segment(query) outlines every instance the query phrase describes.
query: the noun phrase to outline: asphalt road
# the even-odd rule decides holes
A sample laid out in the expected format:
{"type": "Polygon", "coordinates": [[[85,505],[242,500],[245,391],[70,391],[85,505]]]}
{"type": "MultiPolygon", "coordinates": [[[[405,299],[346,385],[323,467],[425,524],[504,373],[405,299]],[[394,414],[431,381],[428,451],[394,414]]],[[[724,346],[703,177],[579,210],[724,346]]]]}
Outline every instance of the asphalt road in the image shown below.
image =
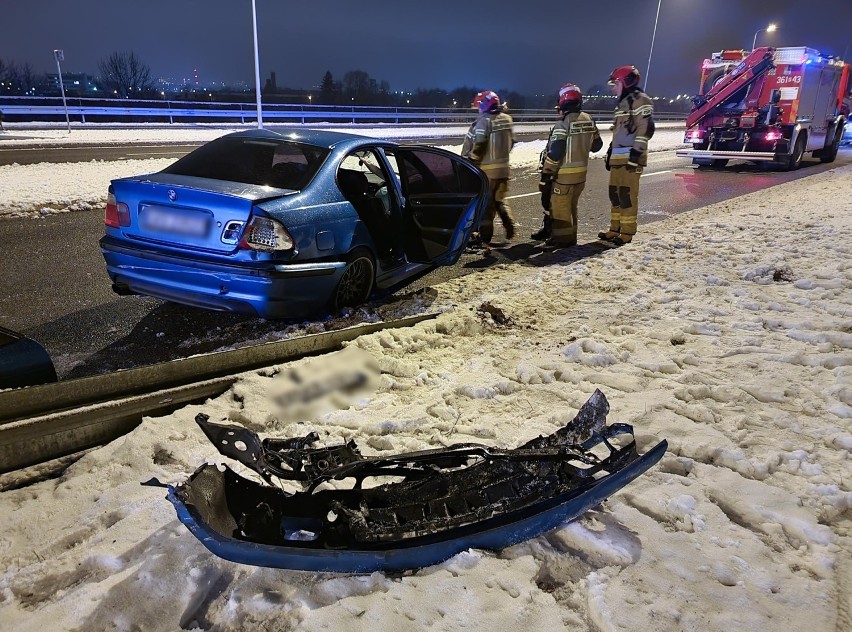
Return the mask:
{"type": "MultiPolygon", "coordinates": [[[[4,243],[0,279],[0,325],[21,332],[41,342],[55,360],[61,378],[78,377],[200,353],[227,346],[239,346],[273,336],[275,332],[305,324],[268,321],[183,307],[144,297],[113,295],[97,242],[103,232],[102,214],[96,211],[48,215],[38,219],[18,218],[0,220],[0,240],[4,243]]],[[[642,179],[640,198],[640,225],[714,203],[814,174],[836,166],[852,164],[852,149],[843,149],[832,166],[809,160],[797,172],[770,172],[753,165],[732,166],[722,170],[696,169],[670,152],[653,153],[642,179]]],[[[530,171],[514,173],[510,186],[510,203],[520,224],[515,241],[485,257],[480,253],[466,253],[455,266],[436,270],[389,296],[375,300],[372,307],[392,318],[394,304],[416,292],[419,300],[428,302],[430,287],[446,279],[497,265],[538,266],[565,262],[593,255],[600,251],[591,245],[548,252],[527,239],[541,221],[536,174],[530,171]]],[[[592,242],[597,232],[608,224],[607,176],[601,160],[593,160],[580,206],[580,244],[592,242]]],[[[336,324],[325,321],[305,326],[319,331],[336,324]]],[[[502,231],[498,223],[495,233],[500,238],[502,231]]]]}
{"type": "MultiPolygon", "coordinates": [[[[205,143],[201,142],[195,143],[181,142],[172,144],[90,145],[71,144],[66,146],[56,145],[37,147],[0,147],[0,166],[15,164],[22,165],[44,163],[62,163],[89,162],[93,160],[112,161],[131,159],[166,158],[179,158],[205,143]]],[[[394,142],[406,145],[416,144],[435,145],[460,145],[463,141],[463,136],[453,137],[444,136],[432,138],[400,139],[394,142]]],[[[546,135],[520,132],[515,135],[518,141],[527,141],[546,138],[546,135]]]]}

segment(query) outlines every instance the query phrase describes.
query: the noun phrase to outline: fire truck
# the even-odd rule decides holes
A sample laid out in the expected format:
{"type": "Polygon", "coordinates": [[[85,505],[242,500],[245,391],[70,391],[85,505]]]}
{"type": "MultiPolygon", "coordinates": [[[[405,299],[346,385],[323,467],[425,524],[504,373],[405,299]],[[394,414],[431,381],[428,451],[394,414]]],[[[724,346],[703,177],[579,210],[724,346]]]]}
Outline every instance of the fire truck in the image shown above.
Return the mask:
{"type": "Polygon", "coordinates": [[[741,50],[723,50],[704,61],[698,95],[693,98],[693,107],[687,119],[685,141],[692,149],[678,150],[677,156],[691,158],[694,164],[722,167],[731,159],[761,162],[786,171],[799,168],[804,154],[809,152],[823,162],[834,162],[844,134],[844,126],[849,115],[847,97],[850,79],[850,64],[807,47],[761,47],[749,52],[741,50]]]}

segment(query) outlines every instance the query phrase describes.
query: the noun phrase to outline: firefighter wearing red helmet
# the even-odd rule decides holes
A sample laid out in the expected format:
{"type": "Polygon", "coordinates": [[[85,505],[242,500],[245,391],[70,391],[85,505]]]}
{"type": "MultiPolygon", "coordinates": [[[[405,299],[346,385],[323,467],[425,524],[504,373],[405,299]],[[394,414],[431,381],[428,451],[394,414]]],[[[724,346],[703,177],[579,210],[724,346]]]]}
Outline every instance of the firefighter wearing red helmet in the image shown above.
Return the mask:
{"type": "Polygon", "coordinates": [[[501,106],[500,97],[494,92],[489,90],[477,93],[472,104],[480,114],[471,125],[465,137],[461,155],[470,160],[480,168],[488,178],[489,186],[489,202],[484,216],[480,221],[479,236],[483,243],[489,244],[493,238],[494,218],[499,215],[509,241],[514,237],[516,224],[511,211],[505,200],[508,192],[509,164],[509,153],[515,141],[513,131],[513,119],[501,106]]]}
{"type": "Polygon", "coordinates": [[[582,93],[576,85],[569,83],[560,88],[558,100],[559,120],[551,130],[541,166],[540,187],[542,194],[542,205],[545,211],[542,228],[530,237],[535,240],[546,239],[551,246],[572,246],[577,244],[577,219],[579,198],[585,186],[586,177],[590,152],[600,151],[603,143],[598,130],[591,116],[582,111],[582,93]]]}
{"type": "Polygon", "coordinates": [[[652,100],[639,88],[640,74],[634,66],[622,66],[614,69],[608,82],[619,103],[615,110],[611,144],[607,152],[606,167],[610,172],[608,193],[611,204],[611,223],[608,231],[600,232],[598,237],[615,245],[622,245],[631,241],[636,232],[637,224],[639,181],[642,172],[647,163],[648,142],[654,133],[653,108],[652,100]]]}

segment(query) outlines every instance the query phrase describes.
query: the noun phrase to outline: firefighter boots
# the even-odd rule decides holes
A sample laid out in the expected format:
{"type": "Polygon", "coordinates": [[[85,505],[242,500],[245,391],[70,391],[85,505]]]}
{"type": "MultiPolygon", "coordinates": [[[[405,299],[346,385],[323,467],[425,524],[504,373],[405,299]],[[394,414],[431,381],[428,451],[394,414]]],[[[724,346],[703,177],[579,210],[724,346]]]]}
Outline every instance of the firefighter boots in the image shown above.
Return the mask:
{"type": "Polygon", "coordinates": [[[552,218],[549,214],[545,214],[540,229],[530,235],[531,239],[537,241],[550,239],[552,232],[552,218]]]}

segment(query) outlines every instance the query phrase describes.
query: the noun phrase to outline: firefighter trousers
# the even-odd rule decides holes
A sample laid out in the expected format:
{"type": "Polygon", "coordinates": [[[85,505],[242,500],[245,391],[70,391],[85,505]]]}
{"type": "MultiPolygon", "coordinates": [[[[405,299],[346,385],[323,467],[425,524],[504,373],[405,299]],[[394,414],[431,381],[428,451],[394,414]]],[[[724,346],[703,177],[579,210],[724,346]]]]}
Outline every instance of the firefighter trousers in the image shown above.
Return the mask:
{"type": "Polygon", "coordinates": [[[551,200],[552,232],[549,243],[562,246],[572,246],[577,244],[578,218],[578,203],[580,196],[584,189],[585,182],[574,184],[554,184],[551,200]]]}
{"type": "Polygon", "coordinates": [[[493,237],[495,216],[499,216],[505,229],[507,238],[511,239],[514,235],[515,229],[515,222],[510,208],[505,200],[508,192],[508,179],[501,179],[497,180],[489,180],[489,202],[485,213],[480,222],[479,231],[481,240],[486,243],[490,243],[493,237]]]}
{"type": "Polygon", "coordinates": [[[625,165],[613,165],[610,170],[609,189],[609,197],[611,204],[611,218],[610,231],[616,233],[632,236],[636,234],[637,224],[639,182],[641,171],[629,168],[625,165]]]}

